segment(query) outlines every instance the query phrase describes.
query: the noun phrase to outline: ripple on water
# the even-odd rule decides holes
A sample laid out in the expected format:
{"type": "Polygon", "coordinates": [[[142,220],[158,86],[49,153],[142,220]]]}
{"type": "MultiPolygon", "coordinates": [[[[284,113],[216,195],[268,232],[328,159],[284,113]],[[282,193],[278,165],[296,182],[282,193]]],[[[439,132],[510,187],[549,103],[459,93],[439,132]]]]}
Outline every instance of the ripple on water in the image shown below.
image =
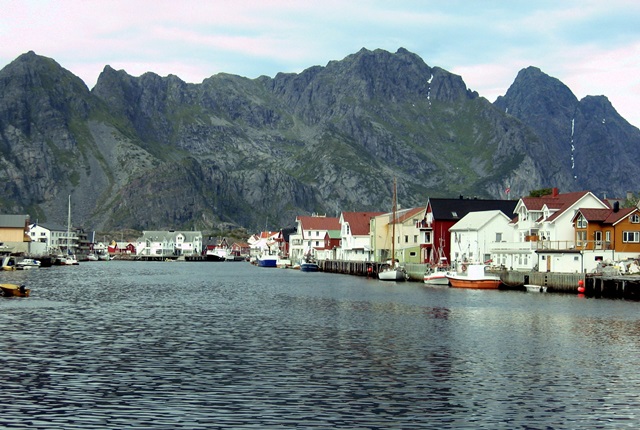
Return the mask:
{"type": "Polygon", "coordinates": [[[640,334],[635,302],[582,300],[567,296],[425,288],[413,283],[398,285],[347,276],[258,268],[242,263],[137,263],[112,261],[13,273],[3,282],[26,283],[32,288],[32,298],[0,301],[0,321],[5,329],[0,344],[3,357],[0,425],[5,427],[60,428],[285,428],[289,427],[320,428],[613,428],[636,427],[640,412],[637,392],[640,334]]]}

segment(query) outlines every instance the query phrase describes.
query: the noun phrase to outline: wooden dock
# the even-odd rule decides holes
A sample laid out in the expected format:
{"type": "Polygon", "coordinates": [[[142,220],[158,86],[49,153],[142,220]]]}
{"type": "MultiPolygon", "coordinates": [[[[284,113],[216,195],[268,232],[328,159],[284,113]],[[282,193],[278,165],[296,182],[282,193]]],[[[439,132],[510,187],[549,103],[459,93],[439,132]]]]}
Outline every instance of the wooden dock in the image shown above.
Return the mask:
{"type": "MultiPolygon", "coordinates": [[[[621,298],[635,300],[640,300],[640,276],[619,275],[614,277],[597,274],[538,272],[532,271],[528,272],[503,270],[493,272],[500,275],[504,289],[523,290],[525,284],[537,285],[547,287],[547,292],[574,294],[583,294],[588,297],[621,298]],[[584,286],[584,292],[579,291],[580,285],[584,286]]],[[[382,265],[378,262],[363,262],[336,260],[325,260],[319,262],[320,270],[332,273],[338,273],[359,276],[377,277],[382,265]]],[[[427,264],[408,263],[404,265],[409,277],[409,281],[422,282],[427,264]]]]}

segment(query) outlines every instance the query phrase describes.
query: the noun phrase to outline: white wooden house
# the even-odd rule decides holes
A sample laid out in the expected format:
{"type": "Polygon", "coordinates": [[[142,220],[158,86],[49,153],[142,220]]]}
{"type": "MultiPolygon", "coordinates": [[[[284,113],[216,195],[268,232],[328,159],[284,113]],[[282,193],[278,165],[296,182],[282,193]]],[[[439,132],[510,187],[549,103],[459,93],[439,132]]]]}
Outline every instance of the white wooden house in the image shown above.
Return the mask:
{"type": "Polygon", "coordinates": [[[490,251],[494,258],[494,263],[502,264],[509,269],[520,270],[534,270],[560,272],[575,272],[580,259],[579,252],[576,248],[575,230],[573,220],[576,213],[580,208],[605,209],[609,206],[589,191],[574,192],[561,194],[555,187],[552,194],[540,197],[524,197],[518,201],[515,211],[516,216],[512,222],[513,234],[511,241],[496,242],[490,251]]]}
{"type": "Polygon", "coordinates": [[[170,257],[185,255],[196,255],[201,253],[202,249],[202,236],[201,232],[187,231],[143,231],[142,237],[137,240],[136,247],[136,255],[143,256],[170,257]]]}
{"type": "Polygon", "coordinates": [[[450,234],[451,252],[450,261],[455,262],[457,264],[468,262],[484,262],[491,265],[493,257],[491,251],[493,244],[511,240],[513,229],[510,225],[511,219],[499,210],[471,212],[466,215],[449,229],[450,234]]]}
{"type": "Polygon", "coordinates": [[[338,250],[338,259],[350,261],[371,261],[373,257],[370,232],[372,218],[381,215],[383,212],[342,212],[339,219],[341,236],[341,244],[338,250]]]}

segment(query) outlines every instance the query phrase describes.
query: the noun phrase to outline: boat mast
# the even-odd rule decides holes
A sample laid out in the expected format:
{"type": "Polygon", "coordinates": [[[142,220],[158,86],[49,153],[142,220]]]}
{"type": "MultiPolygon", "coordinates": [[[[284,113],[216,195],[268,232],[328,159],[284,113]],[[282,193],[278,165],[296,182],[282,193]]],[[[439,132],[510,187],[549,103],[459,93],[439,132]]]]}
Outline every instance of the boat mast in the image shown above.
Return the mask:
{"type": "Polygon", "coordinates": [[[71,216],[71,209],[70,194],[68,197],[68,214],[67,233],[67,254],[70,254],[70,236],[71,216]]]}
{"type": "Polygon", "coordinates": [[[396,210],[397,200],[396,191],[397,193],[396,186],[396,179],[394,176],[393,187],[393,191],[392,214],[392,249],[391,256],[392,260],[391,267],[395,267],[395,226],[396,210]]]}

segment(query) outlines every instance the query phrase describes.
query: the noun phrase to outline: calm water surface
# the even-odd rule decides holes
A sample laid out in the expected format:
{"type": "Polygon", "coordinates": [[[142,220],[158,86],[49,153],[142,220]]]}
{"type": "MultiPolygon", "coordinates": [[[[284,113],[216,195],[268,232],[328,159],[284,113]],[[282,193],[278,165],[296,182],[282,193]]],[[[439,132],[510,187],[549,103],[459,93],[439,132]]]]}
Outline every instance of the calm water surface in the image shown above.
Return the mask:
{"type": "Polygon", "coordinates": [[[180,429],[223,428],[475,428],[494,429],[533,428],[640,428],[640,303],[509,291],[471,291],[426,287],[418,283],[395,284],[349,276],[255,267],[245,263],[110,262],[86,262],[76,266],[0,273],[0,282],[25,283],[32,289],[32,298],[0,299],[0,427],[57,429],[128,428],[180,429]]]}

